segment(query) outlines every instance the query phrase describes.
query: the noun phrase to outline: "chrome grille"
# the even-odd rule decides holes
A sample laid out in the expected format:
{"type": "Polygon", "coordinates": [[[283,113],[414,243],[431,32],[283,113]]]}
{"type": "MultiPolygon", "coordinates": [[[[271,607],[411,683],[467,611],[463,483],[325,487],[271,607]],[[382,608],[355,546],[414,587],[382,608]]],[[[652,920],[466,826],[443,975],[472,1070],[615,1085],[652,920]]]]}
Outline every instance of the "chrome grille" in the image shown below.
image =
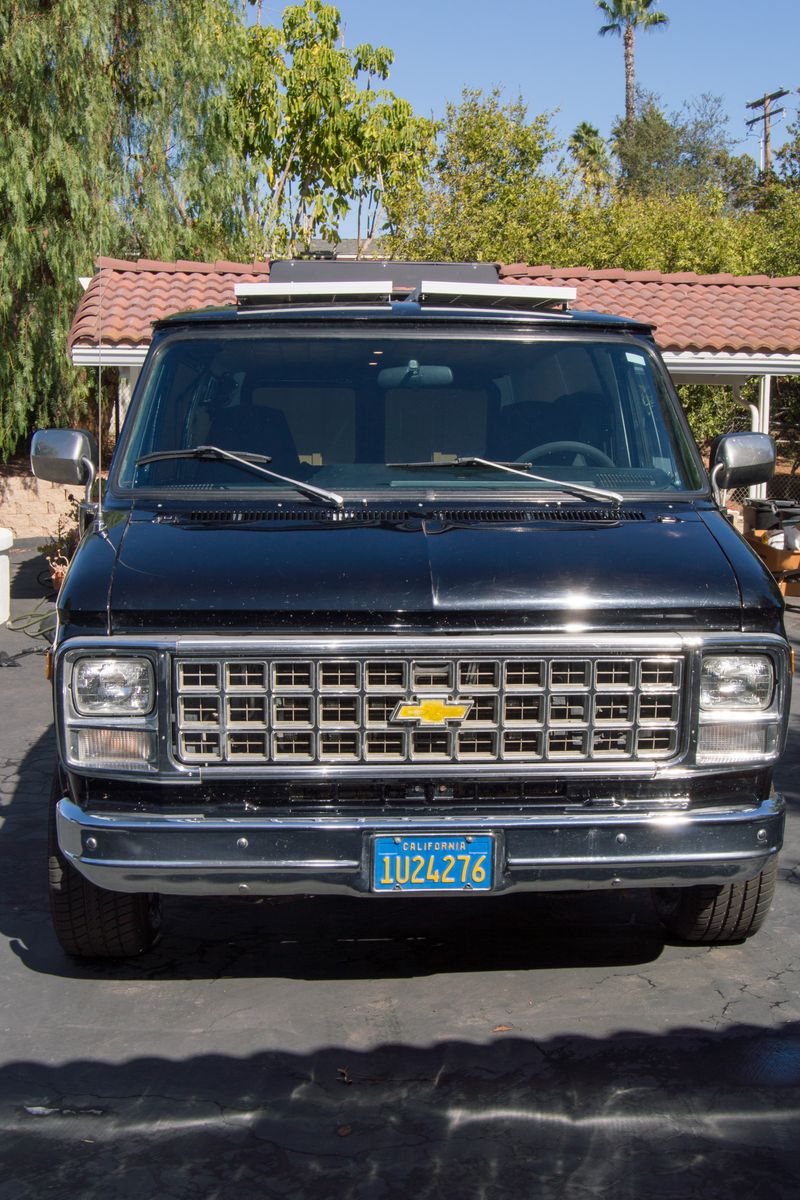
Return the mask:
{"type": "Polygon", "coordinates": [[[175,753],[178,760],[190,765],[443,764],[532,764],[669,759],[678,754],[684,670],[681,655],[579,654],[405,658],[401,657],[372,658],[321,656],[317,658],[181,658],[175,663],[175,753]],[[425,700],[469,702],[465,717],[442,724],[416,719],[397,720],[398,705],[417,705],[425,700]]]}

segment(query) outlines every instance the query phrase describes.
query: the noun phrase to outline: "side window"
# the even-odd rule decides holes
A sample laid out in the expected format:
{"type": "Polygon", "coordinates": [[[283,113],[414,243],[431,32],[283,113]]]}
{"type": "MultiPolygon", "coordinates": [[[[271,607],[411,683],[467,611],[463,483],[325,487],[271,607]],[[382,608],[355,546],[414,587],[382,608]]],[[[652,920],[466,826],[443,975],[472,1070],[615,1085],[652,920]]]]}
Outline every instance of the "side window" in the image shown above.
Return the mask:
{"type": "Polygon", "coordinates": [[[631,409],[634,434],[639,449],[640,465],[663,471],[671,477],[675,477],[675,460],[668,432],[664,425],[660,399],[656,389],[653,374],[644,356],[626,351],[627,373],[631,395],[631,409]]]}

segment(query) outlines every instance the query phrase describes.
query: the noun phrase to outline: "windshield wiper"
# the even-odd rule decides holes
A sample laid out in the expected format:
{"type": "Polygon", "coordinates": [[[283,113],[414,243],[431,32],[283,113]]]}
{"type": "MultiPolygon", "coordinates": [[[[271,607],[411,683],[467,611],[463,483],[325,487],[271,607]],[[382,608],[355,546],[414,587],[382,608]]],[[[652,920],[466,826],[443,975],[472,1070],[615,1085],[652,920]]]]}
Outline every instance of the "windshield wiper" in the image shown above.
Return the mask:
{"type": "Polygon", "coordinates": [[[260,464],[271,462],[271,457],[247,452],[231,452],[212,445],[204,445],[186,449],[179,449],[153,452],[137,459],[135,463],[136,468],[152,462],[184,458],[214,461],[229,461],[268,477],[288,484],[306,496],[340,507],[344,506],[344,498],[340,495],[268,469],[260,464]]]}
{"type": "Polygon", "coordinates": [[[536,474],[528,469],[522,469],[521,465],[485,459],[477,456],[462,456],[452,460],[399,462],[385,463],[389,467],[414,469],[462,466],[479,466],[486,467],[527,479],[554,486],[559,490],[587,499],[599,499],[621,504],[624,498],[621,494],[612,491],[574,483],[569,483],[536,474]]]}

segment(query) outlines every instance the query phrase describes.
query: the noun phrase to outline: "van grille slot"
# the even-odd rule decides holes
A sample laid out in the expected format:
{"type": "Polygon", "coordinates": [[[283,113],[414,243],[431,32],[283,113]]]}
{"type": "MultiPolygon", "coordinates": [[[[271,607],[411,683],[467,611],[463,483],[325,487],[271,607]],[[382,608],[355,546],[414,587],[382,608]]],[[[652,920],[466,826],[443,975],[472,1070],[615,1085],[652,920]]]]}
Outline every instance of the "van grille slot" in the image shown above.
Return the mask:
{"type": "MultiPolygon", "coordinates": [[[[413,519],[449,523],[567,523],[590,524],[646,521],[648,515],[642,510],[591,508],[577,506],[521,508],[441,508],[410,510],[371,508],[324,509],[315,505],[302,508],[248,509],[214,509],[192,510],[180,518],[191,524],[230,524],[310,522],[316,524],[361,524],[368,523],[401,524],[413,519]]],[[[158,520],[162,522],[167,518],[161,513],[158,520]]]]}

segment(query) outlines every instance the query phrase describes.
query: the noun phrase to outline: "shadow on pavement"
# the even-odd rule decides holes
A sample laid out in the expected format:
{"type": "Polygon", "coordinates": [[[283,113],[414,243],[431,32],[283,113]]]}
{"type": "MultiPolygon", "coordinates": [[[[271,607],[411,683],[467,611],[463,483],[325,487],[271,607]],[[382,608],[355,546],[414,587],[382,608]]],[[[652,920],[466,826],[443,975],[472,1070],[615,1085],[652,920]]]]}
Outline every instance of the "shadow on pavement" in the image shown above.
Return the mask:
{"type": "Polygon", "coordinates": [[[372,979],[420,976],[436,973],[629,965],[654,961],[665,944],[646,892],[506,896],[478,905],[469,899],[386,898],[376,903],[341,897],[286,897],[255,900],[165,897],[164,932],[153,950],[140,958],[120,963],[77,963],[62,954],[48,925],[46,883],[46,818],[50,776],[56,758],[52,728],[31,748],[21,764],[18,784],[0,832],[0,930],[27,968],[44,974],[69,977],[122,979],[278,977],[300,979],[372,979]]]}
{"type": "Polygon", "coordinates": [[[53,600],[55,595],[50,578],[49,569],[45,555],[30,548],[23,551],[23,558],[13,561],[13,571],[10,587],[10,594],[12,601],[40,601],[44,599],[53,600]]]}
{"type": "Polygon", "coordinates": [[[482,1045],[449,1039],[426,1048],[388,1043],[366,1051],[332,1045],[306,1054],[271,1052],[241,1058],[212,1053],[177,1061],[155,1056],[125,1062],[75,1061],[56,1067],[17,1061],[0,1070],[1,1148],[11,1191],[0,1182],[0,1196],[23,1200],[44,1195],[95,1198],[204,1196],[219,1200],[300,1196],[305,1200],[377,1200],[388,1197],[452,1200],[624,1198],[628,1200],[729,1200],[734,1195],[754,1200],[794,1200],[798,1193],[797,1120],[800,1107],[800,1026],[786,1025],[779,1035],[746,1024],[719,1033],[681,1027],[657,1036],[621,1032],[604,1039],[574,1036],[537,1041],[511,1036],[482,1045]]]}

